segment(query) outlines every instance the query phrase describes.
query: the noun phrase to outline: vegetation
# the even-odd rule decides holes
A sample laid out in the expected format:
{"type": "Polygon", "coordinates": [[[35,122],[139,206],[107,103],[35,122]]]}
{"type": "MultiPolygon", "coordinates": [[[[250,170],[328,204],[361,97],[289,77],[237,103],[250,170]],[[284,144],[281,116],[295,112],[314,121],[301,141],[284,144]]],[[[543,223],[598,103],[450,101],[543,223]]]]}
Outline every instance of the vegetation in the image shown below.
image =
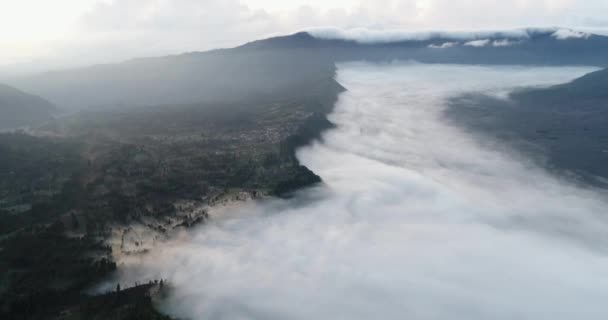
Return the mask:
{"type": "Polygon", "coordinates": [[[132,224],[142,225],[159,234],[203,222],[207,217],[205,206],[240,197],[287,196],[299,188],[320,182],[320,178],[297,161],[294,149],[320,136],[321,131],[332,126],[325,118],[342,88],[333,81],[332,69],[326,75],[326,81],[316,82],[298,88],[309,93],[305,97],[295,92],[273,98],[264,97],[236,102],[200,103],[177,106],[162,106],[124,110],[88,111],[55,121],[31,131],[0,134],[0,245],[0,270],[2,275],[0,289],[0,317],[10,319],[36,319],[49,318],[72,319],[166,319],[153,306],[149,293],[154,286],[134,288],[101,296],[89,296],[82,293],[115,270],[114,253],[137,254],[146,250],[138,241],[130,246],[125,236],[132,224]],[[124,233],[120,245],[115,247],[107,240],[117,230],[124,233]]]}
{"type": "Polygon", "coordinates": [[[484,96],[465,96],[453,101],[452,106],[446,113],[450,120],[506,143],[515,148],[533,156],[538,163],[561,175],[581,183],[597,187],[608,188],[608,168],[605,164],[608,160],[608,136],[605,131],[608,125],[608,70],[605,69],[582,77],[570,83],[543,89],[526,89],[512,93],[510,101],[484,96]]]}

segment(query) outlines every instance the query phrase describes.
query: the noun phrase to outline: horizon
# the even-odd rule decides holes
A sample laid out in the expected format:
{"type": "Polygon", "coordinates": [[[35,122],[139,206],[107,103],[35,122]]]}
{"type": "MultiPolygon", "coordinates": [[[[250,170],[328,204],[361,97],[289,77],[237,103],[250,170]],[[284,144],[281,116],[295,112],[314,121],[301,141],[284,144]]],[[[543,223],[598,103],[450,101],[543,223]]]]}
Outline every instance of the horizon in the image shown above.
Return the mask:
{"type": "Polygon", "coordinates": [[[115,63],[141,57],[154,57],[234,47],[251,41],[318,28],[334,28],[344,30],[369,30],[375,32],[403,32],[505,30],[533,27],[547,28],[556,27],[573,29],[598,34],[608,34],[608,20],[600,14],[608,9],[608,3],[596,0],[580,3],[569,0],[521,0],[516,3],[505,3],[493,0],[469,1],[423,0],[351,1],[338,0],[318,1],[231,0],[227,1],[157,0],[62,0],[45,3],[27,0],[17,2],[0,0],[0,40],[0,74],[29,73],[99,64],[115,63]]]}
{"type": "Polygon", "coordinates": [[[608,30],[579,28],[555,26],[539,27],[520,27],[500,29],[466,29],[442,30],[438,29],[418,30],[392,29],[371,29],[358,27],[349,29],[330,26],[312,27],[280,34],[272,34],[254,39],[249,39],[231,46],[185,51],[154,55],[148,55],[136,56],[115,60],[59,65],[47,65],[34,63],[34,67],[28,68],[29,63],[21,63],[9,65],[0,65],[0,77],[17,77],[49,72],[60,71],[106,65],[118,64],[141,59],[150,59],[209,52],[215,50],[234,49],[256,41],[262,41],[274,38],[288,37],[302,33],[306,33],[319,40],[336,40],[351,41],[366,45],[415,41],[427,41],[435,39],[460,41],[475,40],[494,37],[509,39],[527,39],[534,33],[545,33],[550,34],[558,40],[563,40],[575,38],[586,38],[590,36],[599,36],[608,37],[608,30]],[[561,39],[558,33],[564,31],[567,35],[561,39]]]}

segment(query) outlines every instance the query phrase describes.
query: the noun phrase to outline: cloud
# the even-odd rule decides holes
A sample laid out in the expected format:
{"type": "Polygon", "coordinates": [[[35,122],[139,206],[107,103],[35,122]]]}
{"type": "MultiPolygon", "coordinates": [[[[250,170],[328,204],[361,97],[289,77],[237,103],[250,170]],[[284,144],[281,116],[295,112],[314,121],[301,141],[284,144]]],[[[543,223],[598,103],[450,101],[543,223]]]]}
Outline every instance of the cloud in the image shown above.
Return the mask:
{"type": "MultiPolygon", "coordinates": [[[[322,39],[342,39],[366,44],[377,43],[386,43],[404,41],[423,41],[435,39],[453,40],[466,41],[464,45],[480,47],[491,45],[495,47],[502,47],[514,45],[535,35],[542,34],[550,35],[557,39],[562,40],[576,38],[587,38],[592,35],[590,32],[572,29],[558,28],[554,27],[548,28],[524,28],[504,30],[438,31],[410,31],[403,29],[380,29],[358,28],[347,29],[336,27],[316,27],[303,29],[316,37],[322,39]]],[[[599,29],[593,29],[600,34],[608,34],[605,30],[599,29]]],[[[456,41],[449,41],[444,44],[456,44],[456,41]]],[[[436,43],[430,47],[437,48],[436,43]]]]}
{"type": "Polygon", "coordinates": [[[559,40],[574,39],[585,39],[590,38],[591,34],[585,32],[573,30],[571,29],[559,29],[552,34],[553,37],[559,40]]]}
{"type": "Polygon", "coordinates": [[[428,47],[430,48],[441,49],[451,48],[459,45],[459,43],[457,42],[445,42],[443,43],[438,45],[434,44],[430,44],[428,47]]]}
{"type": "Polygon", "coordinates": [[[298,151],[299,160],[323,177],[326,185],[302,192],[289,200],[273,199],[213,210],[209,224],[182,235],[144,256],[121,260],[122,284],[162,277],[169,280],[175,289],[163,308],[177,317],[196,319],[510,319],[605,319],[608,313],[604,305],[608,290],[602,279],[608,278],[606,198],[592,190],[585,190],[553,176],[518,155],[488,141],[481,145],[469,134],[444,122],[441,115],[449,98],[472,90],[500,96],[511,88],[530,85],[545,86],[564,82],[595,69],[578,67],[558,68],[501,67],[407,64],[396,63],[380,65],[354,63],[339,66],[338,81],[347,88],[329,119],[338,126],[324,135],[324,141],[298,151]]]}
{"type": "Polygon", "coordinates": [[[45,50],[45,54],[33,60],[24,61],[15,69],[40,69],[92,64],[102,62],[117,62],[136,57],[156,56],[236,46],[248,41],[270,36],[285,28],[280,19],[261,9],[252,9],[243,5],[237,0],[207,0],[203,1],[185,0],[118,0],[114,1],[100,1],[80,15],[72,27],[71,32],[59,37],[51,43],[47,41],[41,45],[45,50]]]}
{"type": "Polygon", "coordinates": [[[467,46],[478,47],[483,47],[487,46],[490,42],[490,40],[488,39],[483,39],[481,40],[475,40],[467,42],[463,45],[467,46]]]}
{"type": "Polygon", "coordinates": [[[538,32],[552,32],[557,29],[548,28],[546,29],[530,29],[494,30],[458,31],[417,31],[413,32],[402,29],[376,29],[360,28],[346,29],[335,27],[318,27],[304,29],[314,36],[323,39],[342,39],[354,41],[361,43],[382,43],[413,40],[414,41],[423,41],[433,39],[464,40],[476,40],[481,38],[496,37],[502,37],[510,39],[525,39],[529,38],[531,34],[538,32]]]}
{"type": "Polygon", "coordinates": [[[507,39],[504,39],[500,40],[496,40],[492,42],[492,46],[497,47],[505,47],[512,46],[520,42],[518,41],[512,41],[507,39]]]}

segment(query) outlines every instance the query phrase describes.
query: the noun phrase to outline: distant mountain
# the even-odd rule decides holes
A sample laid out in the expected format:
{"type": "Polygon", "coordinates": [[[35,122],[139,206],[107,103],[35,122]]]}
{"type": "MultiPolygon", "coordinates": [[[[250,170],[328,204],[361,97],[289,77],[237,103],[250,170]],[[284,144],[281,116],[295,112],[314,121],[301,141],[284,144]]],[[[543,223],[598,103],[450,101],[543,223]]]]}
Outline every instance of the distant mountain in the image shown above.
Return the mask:
{"type": "Polygon", "coordinates": [[[472,97],[468,96],[454,101],[446,113],[449,118],[457,123],[504,142],[534,156],[550,169],[569,175],[595,186],[608,187],[608,118],[608,68],[584,76],[569,83],[542,89],[528,89],[513,93],[508,101],[482,96],[472,97]]]}
{"type": "Polygon", "coordinates": [[[239,102],[250,98],[273,97],[284,95],[293,96],[292,91],[329,80],[334,76],[335,67],[333,61],[319,58],[311,59],[307,52],[278,50],[279,51],[230,49],[155,58],[137,59],[118,64],[100,65],[84,68],[49,72],[15,80],[14,84],[47,98],[58,106],[71,109],[104,108],[126,108],[146,106],[172,106],[188,104],[214,102],[239,102]]]}
{"type": "Polygon", "coordinates": [[[481,33],[464,36],[440,33],[389,42],[363,42],[351,40],[316,37],[307,32],[255,41],[235,48],[154,58],[138,59],[117,64],[99,65],[86,68],[49,72],[12,80],[11,84],[41,96],[59,106],[74,109],[115,107],[122,108],[144,106],[168,106],[206,102],[231,102],[245,100],[249,97],[277,96],[304,84],[321,83],[332,77],[335,63],[356,60],[382,61],[403,60],[414,60],[430,63],[549,65],[585,65],[608,66],[608,37],[557,30],[541,30],[529,29],[517,33],[481,33]]]}
{"type": "MultiPolygon", "coordinates": [[[[550,103],[554,107],[570,107],[574,104],[579,106],[582,104],[597,100],[598,104],[592,103],[593,107],[600,107],[602,101],[608,100],[608,69],[598,71],[588,74],[567,84],[559,85],[544,89],[540,89],[524,90],[513,94],[514,98],[525,104],[538,104],[538,107],[547,107],[550,103]]],[[[607,111],[608,109],[604,109],[601,111],[607,111]]]]}
{"type": "Polygon", "coordinates": [[[50,119],[53,113],[57,111],[56,107],[49,102],[37,96],[26,93],[12,87],[6,85],[0,84],[0,129],[10,129],[28,125],[37,124],[50,119]]]}
{"type": "Polygon", "coordinates": [[[366,39],[358,40],[333,37],[315,36],[311,33],[303,32],[288,36],[276,37],[252,42],[237,48],[241,50],[307,50],[339,62],[358,60],[389,61],[397,59],[404,60],[415,60],[427,63],[497,64],[544,65],[585,65],[608,66],[608,37],[578,32],[566,29],[523,29],[516,32],[482,32],[466,34],[456,33],[443,33],[413,34],[409,37],[391,39],[366,39]]]}

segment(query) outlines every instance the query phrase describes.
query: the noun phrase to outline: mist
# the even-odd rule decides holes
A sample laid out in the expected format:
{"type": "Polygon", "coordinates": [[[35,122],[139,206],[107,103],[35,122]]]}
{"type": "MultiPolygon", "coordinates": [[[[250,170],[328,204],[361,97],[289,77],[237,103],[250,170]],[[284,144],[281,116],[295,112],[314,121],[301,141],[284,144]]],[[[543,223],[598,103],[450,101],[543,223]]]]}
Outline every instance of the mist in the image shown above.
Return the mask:
{"type": "Polygon", "coordinates": [[[298,151],[298,160],[323,178],[325,184],[297,193],[293,198],[258,201],[212,209],[209,223],[178,235],[144,256],[121,258],[119,281],[124,284],[161,278],[169,280],[174,290],[161,307],[170,314],[189,319],[606,319],[605,299],[608,295],[608,259],[605,248],[608,241],[605,195],[552,175],[517,152],[452,125],[442,116],[450,98],[469,92],[479,92],[507,99],[509,91],[524,86],[545,86],[566,82],[595,69],[583,67],[492,67],[406,63],[381,64],[352,63],[339,65],[337,79],[346,89],[329,118],[337,127],[325,133],[322,140],[298,151]]]}

